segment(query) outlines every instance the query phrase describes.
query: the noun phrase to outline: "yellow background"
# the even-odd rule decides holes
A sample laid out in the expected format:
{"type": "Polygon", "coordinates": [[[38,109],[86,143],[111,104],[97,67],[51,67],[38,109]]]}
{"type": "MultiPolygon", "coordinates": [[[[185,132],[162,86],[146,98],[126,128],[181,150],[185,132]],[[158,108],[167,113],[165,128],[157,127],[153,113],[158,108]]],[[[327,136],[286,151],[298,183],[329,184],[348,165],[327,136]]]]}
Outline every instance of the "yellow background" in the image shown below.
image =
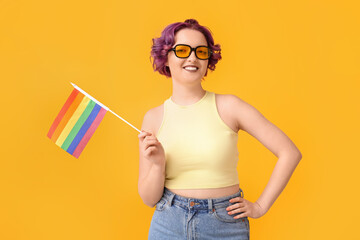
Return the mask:
{"type": "MultiPolygon", "coordinates": [[[[171,80],[153,71],[149,57],[152,38],[158,37],[168,24],[193,18],[211,29],[216,43],[221,45],[223,59],[217,64],[214,72],[210,71],[203,85],[204,89],[224,94],[234,94],[251,104],[289,136],[302,152],[303,157],[287,186],[267,214],[258,219],[250,219],[250,235],[252,239],[358,239],[359,209],[359,133],[360,22],[358,1],[176,1],[39,1],[1,0],[0,5],[0,68],[2,112],[1,116],[0,219],[0,239],[38,240],[77,239],[97,240],[108,239],[146,239],[154,208],[146,207],[137,193],[138,163],[138,131],[108,112],[81,155],[76,159],[49,140],[46,135],[53,121],[73,89],[70,82],[76,84],[140,130],[143,117],[147,110],[163,103],[172,93],[171,80]]],[[[246,132],[240,132],[238,145],[240,154],[238,167],[240,184],[248,201],[256,201],[265,187],[278,158],[246,132]]]]}

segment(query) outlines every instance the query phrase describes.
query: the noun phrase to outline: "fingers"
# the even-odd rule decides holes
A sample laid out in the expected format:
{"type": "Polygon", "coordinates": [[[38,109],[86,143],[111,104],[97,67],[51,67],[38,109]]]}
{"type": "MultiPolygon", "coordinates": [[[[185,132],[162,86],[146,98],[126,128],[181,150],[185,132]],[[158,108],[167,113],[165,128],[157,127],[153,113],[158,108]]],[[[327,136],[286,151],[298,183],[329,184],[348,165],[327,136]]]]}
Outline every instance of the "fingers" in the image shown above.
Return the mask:
{"type": "Polygon", "coordinates": [[[140,131],[142,132],[137,135],[139,136],[137,137],[142,138],[148,135],[152,135],[151,134],[150,132],[147,132],[143,130],[140,131]]]}
{"type": "Polygon", "coordinates": [[[159,142],[155,139],[146,139],[144,140],[145,146],[144,144],[145,150],[150,147],[155,147],[158,143],[159,142]]]}
{"type": "Polygon", "coordinates": [[[247,213],[246,206],[243,204],[237,203],[239,204],[235,204],[230,207],[229,206],[229,211],[227,207],[228,213],[229,215],[233,215],[236,214],[233,218],[235,219],[244,217],[248,216],[246,215],[247,213]]]}
{"type": "Polygon", "coordinates": [[[243,207],[246,205],[243,203],[236,203],[238,204],[234,204],[226,208],[227,212],[228,211],[239,208],[243,207]]]}
{"type": "Polygon", "coordinates": [[[156,139],[155,135],[151,132],[149,132],[142,130],[142,131],[139,135],[138,133],[138,138],[142,141],[146,138],[152,139],[156,139]]]}
{"type": "Polygon", "coordinates": [[[236,197],[231,199],[228,201],[232,203],[233,202],[243,202],[244,200],[244,198],[240,197],[236,197]]]}
{"type": "Polygon", "coordinates": [[[234,203],[225,209],[227,210],[229,215],[232,215],[236,213],[243,213],[238,215],[237,215],[233,218],[235,219],[239,218],[244,217],[245,212],[246,210],[246,206],[244,198],[240,197],[237,197],[230,199],[229,202],[234,203]]]}
{"type": "Polygon", "coordinates": [[[154,149],[155,151],[157,146],[156,146],[159,142],[157,138],[156,138],[152,132],[148,132],[143,130],[142,131],[138,136],[142,144],[142,147],[144,151],[148,151],[152,152],[154,149]]]}
{"type": "Polygon", "coordinates": [[[246,213],[242,213],[242,214],[237,215],[232,218],[236,219],[246,217],[247,217],[246,213]]]}
{"type": "Polygon", "coordinates": [[[148,156],[154,151],[156,151],[156,147],[152,146],[148,147],[145,151],[145,155],[148,156]]]}

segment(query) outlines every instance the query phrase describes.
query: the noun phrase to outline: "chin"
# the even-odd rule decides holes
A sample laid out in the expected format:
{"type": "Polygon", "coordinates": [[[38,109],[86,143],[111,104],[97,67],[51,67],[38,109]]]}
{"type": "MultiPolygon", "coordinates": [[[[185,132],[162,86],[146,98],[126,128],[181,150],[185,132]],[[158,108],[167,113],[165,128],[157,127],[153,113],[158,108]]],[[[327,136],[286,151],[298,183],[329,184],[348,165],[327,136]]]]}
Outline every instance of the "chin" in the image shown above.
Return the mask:
{"type": "Polygon", "coordinates": [[[190,83],[197,82],[201,82],[201,79],[203,78],[197,78],[199,77],[195,78],[186,78],[185,77],[184,82],[190,83]]]}

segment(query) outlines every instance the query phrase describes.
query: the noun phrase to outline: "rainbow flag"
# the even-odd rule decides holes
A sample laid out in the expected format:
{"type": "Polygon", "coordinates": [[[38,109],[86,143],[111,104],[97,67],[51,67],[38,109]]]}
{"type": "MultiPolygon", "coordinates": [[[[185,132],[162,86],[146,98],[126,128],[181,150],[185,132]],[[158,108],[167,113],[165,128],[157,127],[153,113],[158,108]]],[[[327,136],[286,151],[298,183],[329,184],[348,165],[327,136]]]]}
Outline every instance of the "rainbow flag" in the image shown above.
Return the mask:
{"type": "Polygon", "coordinates": [[[78,158],[99,125],[106,113],[109,109],[82,90],[75,85],[71,84],[75,87],[52,124],[47,135],[54,143],[76,158],[78,158]]]}

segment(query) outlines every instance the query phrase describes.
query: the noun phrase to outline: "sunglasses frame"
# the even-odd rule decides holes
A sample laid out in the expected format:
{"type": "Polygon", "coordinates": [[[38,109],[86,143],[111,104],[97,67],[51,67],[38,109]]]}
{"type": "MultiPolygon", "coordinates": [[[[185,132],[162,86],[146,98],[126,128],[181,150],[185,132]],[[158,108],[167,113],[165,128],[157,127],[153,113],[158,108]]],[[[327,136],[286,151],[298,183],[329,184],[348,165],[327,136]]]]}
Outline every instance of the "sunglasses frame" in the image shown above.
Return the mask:
{"type": "Polygon", "coordinates": [[[186,59],[184,58],[188,58],[191,54],[193,50],[195,53],[195,55],[198,59],[203,60],[208,60],[211,56],[213,52],[208,46],[202,45],[198,46],[194,48],[193,49],[190,45],[184,44],[178,44],[176,45],[172,48],[168,50],[168,52],[173,51],[174,51],[176,57],[186,59]],[[189,56],[185,57],[180,57],[177,55],[175,50],[177,46],[186,46],[190,48],[190,51],[189,56]],[[210,53],[208,58],[206,59],[202,59],[197,56],[197,51],[196,53],[197,48],[199,48],[200,47],[204,47],[208,48],[208,49],[210,53]]]}

